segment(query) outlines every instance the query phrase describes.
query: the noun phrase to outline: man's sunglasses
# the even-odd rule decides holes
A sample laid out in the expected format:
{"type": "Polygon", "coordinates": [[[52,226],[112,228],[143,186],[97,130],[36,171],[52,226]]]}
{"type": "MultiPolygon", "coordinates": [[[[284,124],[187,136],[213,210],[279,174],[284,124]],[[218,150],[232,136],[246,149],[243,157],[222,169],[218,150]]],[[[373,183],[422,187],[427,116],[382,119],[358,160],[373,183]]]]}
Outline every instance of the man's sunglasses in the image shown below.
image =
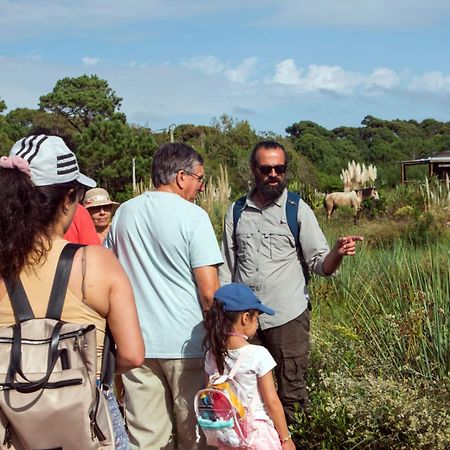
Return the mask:
{"type": "Polygon", "coordinates": [[[265,175],[269,175],[272,171],[273,170],[275,170],[276,174],[278,175],[282,174],[286,172],[286,165],[277,165],[273,166],[267,165],[260,165],[262,166],[258,166],[258,169],[261,174],[265,175]]]}

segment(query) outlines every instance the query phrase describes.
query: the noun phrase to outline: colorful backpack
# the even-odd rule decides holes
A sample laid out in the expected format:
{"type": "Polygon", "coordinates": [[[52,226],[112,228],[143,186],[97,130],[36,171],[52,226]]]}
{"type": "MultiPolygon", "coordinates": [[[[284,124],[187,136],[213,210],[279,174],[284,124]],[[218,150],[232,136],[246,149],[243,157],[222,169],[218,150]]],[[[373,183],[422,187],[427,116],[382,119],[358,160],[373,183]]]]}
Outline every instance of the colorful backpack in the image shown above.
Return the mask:
{"type": "Polygon", "coordinates": [[[247,350],[252,347],[246,345],[241,351],[239,356],[231,371],[227,374],[221,375],[217,373],[210,376],[209,382],[207,387],[197,392],[194,402],[194,406],[198,423],[202,429],[209,445],[217,446],[221,443],[234,448],[250,447],[252,439],[249,435],[251,427],[251,404],[243,393],[234,379],[234,377],[241,364],[247,350]]]}

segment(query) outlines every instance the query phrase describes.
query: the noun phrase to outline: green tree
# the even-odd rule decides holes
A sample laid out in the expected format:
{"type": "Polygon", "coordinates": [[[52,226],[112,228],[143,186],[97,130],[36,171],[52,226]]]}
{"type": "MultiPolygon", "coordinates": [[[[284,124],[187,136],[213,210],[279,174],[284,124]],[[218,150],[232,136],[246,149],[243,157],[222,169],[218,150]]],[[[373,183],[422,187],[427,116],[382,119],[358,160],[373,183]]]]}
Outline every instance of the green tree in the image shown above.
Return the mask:
{"type": "Polygon", "coordinates": [[[251,177],[248,160],[251,150],[260,139],[247,121],[240,121],[223,114],[219,119],[213,119],[213,127],[216,131],[208,133],[205,139],[204,151],[206,158],[206,165],[213,173],[217,173],[220,163],[229,169],[228,172],[233,189],[232,196],[233,198],[247,190],[251,177]]]}
{"type": "Polygon", "coordinates": [[[331,132],[325,128],[311,121],[300,121],[286,128],[286,132],[290,135],[295,138],[299,138],[303,135],[308,134],[315,136],[331,137],[331,132]]]}
{"type": "Polygon", "coordinates": [[[7,123],[6,119],[2,114],[7,108],[5,101],[0,98],[0,156],[6,155],[12,143],[8,131],[9,127],[7,123]]]}
{"type": "Polygon", "coordinates": [[[37,130],[43,129],[50,134],[62,136],[72,136],[74,132],[73,128],[69,125],[65,119],[59,115],[46,112],[42,110],[25,108],[16,108],[8,113],[6,117],[12,131],[12,137],[16,140],[37,130]]]}
{"type": "Polygon", "coordinates": [[[136,179],[148,182],[150,175],[151,160],[156,144],[151,132],[145,128],[133,127],[124,122],[123,116],[119,115],[108,120],[96,119],[76,137],[77,147],[76,152],[82,169],[90,176],[96,180],[99,186],[105,188],[113,195],[128,190],[132,182],[132,161],[135,157],[136,169],[136,179]]]}
{"type": "Polygon", "coordinates": [[[58,80],[52,92],[46,95],[41,96],[39,105],[42,110],[60,115],[66,119],[77,131],[81,132],[86,128],[98,117],[105,119],[114,117],[115,113],[119,110],[122,98],[118,97],[105,80],[100,79],[95,75],[84,75],[79,77],[73,78],[68,77],[58,80]]]}

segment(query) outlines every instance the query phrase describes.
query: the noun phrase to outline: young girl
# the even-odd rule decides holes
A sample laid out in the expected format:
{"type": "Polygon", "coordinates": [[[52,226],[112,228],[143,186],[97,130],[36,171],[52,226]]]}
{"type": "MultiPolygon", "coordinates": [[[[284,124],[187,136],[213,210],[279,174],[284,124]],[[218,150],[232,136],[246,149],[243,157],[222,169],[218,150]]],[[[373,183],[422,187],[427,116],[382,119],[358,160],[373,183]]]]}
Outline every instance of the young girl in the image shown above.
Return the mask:
{"type": "MultiPolygon", "coordinates": [[[[296,450],[288,429],[282,405],[276,391],[272,374],[272,369],[277,365],[267,349],[261,346],[248,344],[247,340],[255,335],[258,327],[258,317],[260,313],[274,314],[273,310],[262,304],[250,288],[242,284],[233,283],[224,286],[216,291],[213,304],[206,314],[204,322],[206,333],[204,344],[207,351],[205,363],[205,370],[209,376],[215,373],[228,374],[245,347],[245,354],[241,361],[234,379],[251,405],[251,430],[249,438],[252,450],[273,450],[280,449],[296,450]]],[[[220,445],[218,450],[225,450],[231,448],[225,445],[220,445]]]]}

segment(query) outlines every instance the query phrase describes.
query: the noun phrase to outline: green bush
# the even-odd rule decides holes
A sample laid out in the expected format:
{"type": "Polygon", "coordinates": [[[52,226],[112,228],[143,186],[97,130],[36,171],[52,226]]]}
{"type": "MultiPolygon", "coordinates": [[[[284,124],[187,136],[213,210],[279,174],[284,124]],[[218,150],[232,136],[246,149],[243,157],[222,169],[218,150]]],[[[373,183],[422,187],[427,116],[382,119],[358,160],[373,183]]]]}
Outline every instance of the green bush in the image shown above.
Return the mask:
{"type": "MultiPolygon", "coordinates": [[[[367,241],[361,246],[356,258],[347,258],[337,278],[314,278],[309,288],[313,305],[312,346],[308,385],[310,393],[311,409],[305,413],[299,410],[291,429],[298,447],[304,449],[384,449],[437,450],[450,448],[450,281],[448,243],[442,240],[422,248],[407,243],[398,237],[391,248],[369,246],[367,241]]],[[[392,222],[383,226],[392,228],[392,222]]]]}
{"type": "Polygon", "coordinates": [[[439,215],[432,211],[426,212],[419,215],[417,219],[410,224],[407,230],[405,238],[410,241],[414,245],[421,245],[434,243],[438,241],[445,232],[443,223],[439,219],[439,215]]]}
{"type": "Polygon", "coordinates": [[[383,450],[389,449],[432,450],[445,450],[450,448],[450,414],[448,406],[450,399],[448,391],[435,383],[427,382],[414,383],[409,380],[400,381],[390,377],[368,374],[357,377],[352,376],[344,371],[327,372],[318,370],[310,381],[311,410],[307,413],[299,412],[295,415],[296,422],[291,428],[297,447],[304,449],[360,449],[383,450]]]}

